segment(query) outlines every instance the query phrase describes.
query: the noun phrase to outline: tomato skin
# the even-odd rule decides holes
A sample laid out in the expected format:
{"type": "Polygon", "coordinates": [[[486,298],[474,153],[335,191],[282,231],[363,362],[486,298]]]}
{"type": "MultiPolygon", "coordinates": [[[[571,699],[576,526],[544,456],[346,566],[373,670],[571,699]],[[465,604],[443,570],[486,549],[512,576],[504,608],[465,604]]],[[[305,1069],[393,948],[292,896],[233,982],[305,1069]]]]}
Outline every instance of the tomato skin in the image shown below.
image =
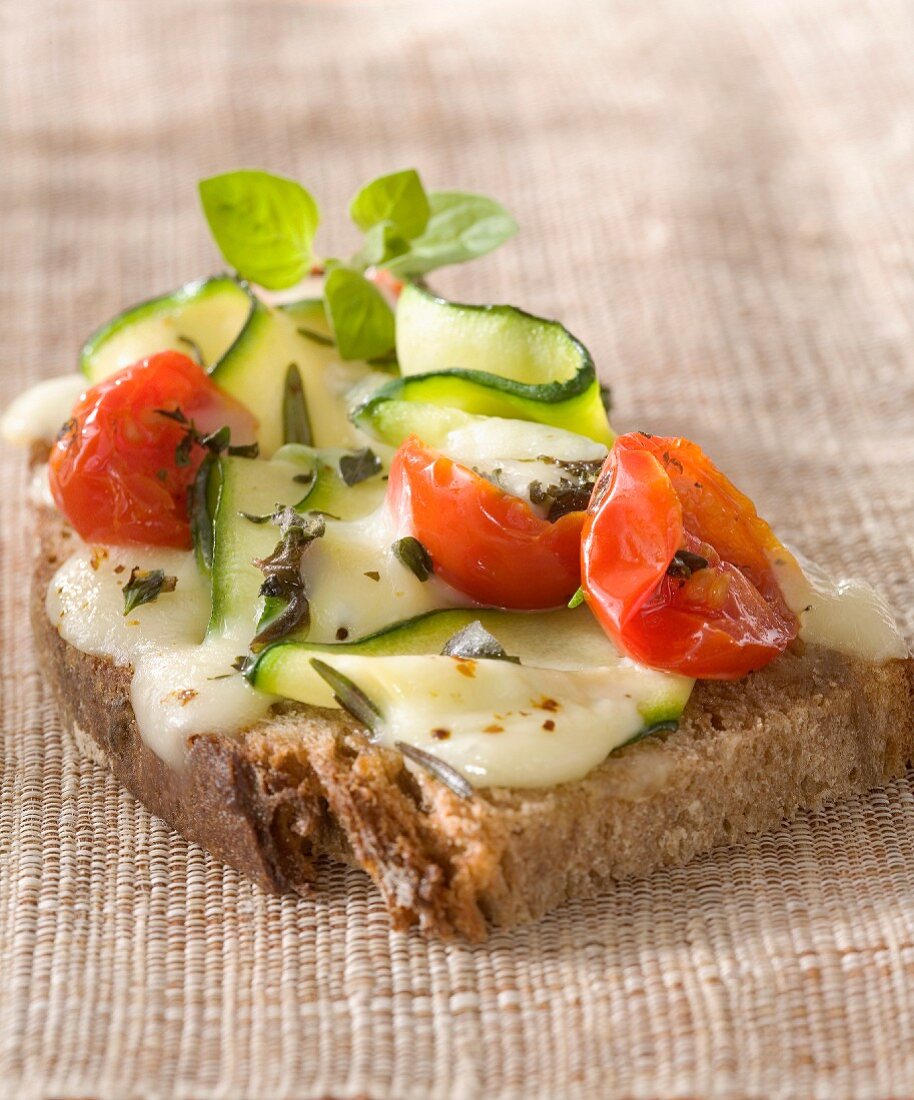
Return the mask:
{"type": "Polygon", "coordinates": [[[549,608],[567,602],[580,583],[580,541],[585,512],[570,512],[552,524],[538,517],[527,502],[504,492],[473,471],[426,447],[415,437],[410,437],[398,448],[390,467],[388,497],[392,511],[429,551],[437,576],[482,605],[518,609],[549,608]]]}
{"type": "Polygon", "coordinates": [[[234,442],[241,443],[252,440],[257,422],[245,408],[218,388],[195,362],[179,352],[168,351],[149,357],[110,376],[83,394],[52,450],[49,461],[50,488],[56,504],[85,541],[120,545],[139,543],[187,549],[192,545],[186,495],[206,452],[199,444],[192,445],[187,465],[177,465],[176,451],[187,430],[156,410],[180,410],[205,433],[229,424],[234,442]]]}
{"type": "Polygon", "coordinates": [[[632,434],[618,437],[598,479],[583,530],[582,569],[584,596],[610,638],[622,652],[650,666],[702,678],[735,679],[769,663],[796,637],[799,623],[784,601],[770,561],[774,555],[790,556],[748,499],[689,440],[632,434]],[[670,575],[668,571],[679,549],[705,558],[708,564],[688,577],[670,575]]]}

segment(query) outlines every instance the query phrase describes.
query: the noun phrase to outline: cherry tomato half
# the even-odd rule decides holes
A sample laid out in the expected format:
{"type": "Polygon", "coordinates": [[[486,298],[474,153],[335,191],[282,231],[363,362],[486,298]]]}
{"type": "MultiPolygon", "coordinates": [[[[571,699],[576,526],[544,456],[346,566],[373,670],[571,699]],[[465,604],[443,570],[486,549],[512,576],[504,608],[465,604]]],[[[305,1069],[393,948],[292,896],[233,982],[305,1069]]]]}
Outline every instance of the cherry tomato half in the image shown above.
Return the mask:
{"type": "Polygon", "coordinates": [[[167,350],[121,370],[85,392],[62,430],[49,459],[50,486],[56,504],[85,541],[117,544],[142,543],[188,549],[192,545],[186,494],[205,455],[205,449],[194,442],[185,456],[177,453],[188,429],[159,412],[179,410],[204,433],[230,426],[233,444],[252,441],[257,421],[241,404],[218,388],[197,364],[183,354],[167,350]]]}
{"type": "Polygon", "coordinates": [[[437,575],[481,604],[516,609],[550,608],[567,602],[579,585],[581,533],[585,512],[570,512],[551,524],[537,515],[527,502],[504,492],[473,471],[424,446],[416,437],[409,437],[396,452],[390,468],[388,496],[393,511],[429,551],[437,575]]]}
{"type": "Polygon", "coordinates": [[[798,633],[798,620],[785,603],[771,564],[773,556],[791,557],[752,504],[710,461],[697,445],[687,440],[632,433],[617,438],[594,489],[583,532],[582,555],[582,584],[587,602],[619,650],[644,664],[697,677],[735,679],[772,661],[798,633]]]}

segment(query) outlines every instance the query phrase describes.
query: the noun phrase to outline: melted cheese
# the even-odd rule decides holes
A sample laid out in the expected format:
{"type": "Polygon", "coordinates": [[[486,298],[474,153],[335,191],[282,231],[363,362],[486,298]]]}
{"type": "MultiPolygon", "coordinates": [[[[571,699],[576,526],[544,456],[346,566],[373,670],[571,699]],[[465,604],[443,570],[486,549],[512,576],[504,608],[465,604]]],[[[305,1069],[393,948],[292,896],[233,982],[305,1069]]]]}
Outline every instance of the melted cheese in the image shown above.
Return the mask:
{"type": "Polygon", "coordinates": [[[340,640],[340,631],[345,631],[343,637],[356,638],[370,634],[392,623],[444,607],[467,606],[472,602],[433,575],[423,582],[396,558],[392,548],[394,543],[409,532],[399,528],[385,502],[379,509],[364,519],[348,522],[327,521],[325,535],[311,545],[303,558],[302,571],[310,603],[309,641],[320,643],[340,640]]]}
{"type": "Polygon", "coordinates": [[[80,396],[88,387],[87,380],[81,375],[72,373],[40,382],[19,395],[6,409],[0,421],[0,434],[6,442],[19,446],[27,446],[34,442],[53,443],[80,396]]]}
{"type": "Polygon", "coordinates": [[[133,666],[131,700],[142,739],[172,767],[181,767],[188,738],[199,733],[235,733],[264,717],[275,698],[253,689],[231,665],[237,656],[246,652],[250,638],[227,635],[204,639],[210,612],[209,586],[200,576],[193,553],[155,548],[95,548],[82,545],[54,575],[46,596],[46,612],[66,641],[83,652],[108,657],[121,666],[133,666]],[[134,566],[144,569],[160,568],[177,578],[176,589],[138,607],[125,616],[122,587],[134,566]]]}
{"type": "MultiPolygon", "coordinates": [[[[558,485],[567,475],[556,462],[549,460],[596,462],[605,458],[607,451],[604,445],[569,431],[543,424],[493,417],[475,417],[445,434],[439,448],[452,459],[491,479],[506,492],[530,502],[531,483],[537,482],[543,487],[558,485]]],[[[533,510],[542,516],[548,511],[548,507],[532,504],[533,510]]]]}
{"type": "MultiPolygon", "coordinates": [[[[391,747],[401,741],[431,752],[477,786],[545,787],[580,779],[653,721],[681,713],[694,681],[641,666],[617,656],[604,636],[599,665],[567,669],[508,663],[498,660],[467,660],[443,656],[359,656],[322,652],[319,657],[348,678],[379,708],[382,718],[374,736],[391,747]]],[[[307,683],[306,692],[317,705],[333,705],[327,685],[307,683]]],[[[301,676],[294,690],[300,690],[307,676],[301,676]]]]}
{"type": "Polygon", "coordinates": [[[908,647],[884,598],[868,583],[855,579],[832,579],[818,566],[799,555],[778,555],[772,563],[788,607],[800,618],[800,638],[808,643],[822,646],[862,660],[878,663],[907,656],[908,647]]]}

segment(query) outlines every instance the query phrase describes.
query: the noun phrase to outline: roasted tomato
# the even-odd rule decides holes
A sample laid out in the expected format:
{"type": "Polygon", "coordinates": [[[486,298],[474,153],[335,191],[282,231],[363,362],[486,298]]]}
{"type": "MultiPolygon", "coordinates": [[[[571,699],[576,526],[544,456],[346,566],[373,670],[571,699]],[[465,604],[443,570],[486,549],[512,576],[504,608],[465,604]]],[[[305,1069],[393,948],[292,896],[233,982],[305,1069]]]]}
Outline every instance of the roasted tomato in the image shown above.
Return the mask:
{"type": "Polygon", "coordinates": [[[634,433],[618,437],[596,484],[585,523],[582,547],[582,584],[587,602],[613,642],[624,653],[644,664],[701,678],[735,679],[772,661],[798,633],[798,620],[785,603],[771,564],[776,556],[791,557],[750,502],[710,461],[697,445],[687,440],[634,433]]]}
{"type": "Polygon", "coordinates": [[[549,608],[566,602],[580,585],[580,543],[584,512],[570,512],[552,523],[538,517],[527,502],[504,492],[473,471],[424,446],[416,437],[410,437],[399,448],[390,467],[388,496],[395,515],[429,551],[436,575],[481,604],[516,609],[549,608]]]}
{"type": "Polygon", "coordinates": [[[187,426],[162,414],[162,410],[181,413],[204,434],[228,425],[234,442],[245,443],[253,439],[257,421],[242,405],[219,389],[196,363],[183,354],[169,350],[150,357],[120,371],[87,390],[77,404],[52,449],[49,466],[51,490],[57,505],[85,541],[117,544],[142,543],[183,548],[192,545],[186,494],[207,451],[189,435],[187,426]]]}

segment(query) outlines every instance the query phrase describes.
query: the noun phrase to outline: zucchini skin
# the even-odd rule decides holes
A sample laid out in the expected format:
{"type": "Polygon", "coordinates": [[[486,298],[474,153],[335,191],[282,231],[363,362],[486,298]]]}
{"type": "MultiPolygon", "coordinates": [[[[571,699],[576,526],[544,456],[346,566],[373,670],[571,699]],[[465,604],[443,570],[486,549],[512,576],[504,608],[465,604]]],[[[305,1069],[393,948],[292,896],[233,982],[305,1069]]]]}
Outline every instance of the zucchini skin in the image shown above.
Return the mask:
{"type": "MultiPolygon", "coordinates": [[[[209,368],[211,373],[222,359],[229,355],[251,321],[256,309],[256,298],[247,283],[228,274],[220,274],[188,282],[176,290],[141,301],[120,312],[92,333],[80,350],[78,364],[80,372],[93,381],[100,380],[93,369],[97,356],[109,341],[132,325],[170,311],[177,310],[191,303],[198,303],[218,293],[239,290],[248,297],[249,305],[248,315],[237,335],[218,361],[209,368]]],[[[149,355],[160,349],[150,349],[149,355]]]]}
{"type": "Polygon", "coordinates": [[[371,434],[383,436],[375,418],[384,401],[415,401],[453,407],[469,413],[535,421],[574,431],[609,446],[615,438],[606,416],[595,366],[587,348],[561,324],[508,305],[478,305],[447,301],[412,283],[403,290],[397,309],[397,349],[402,375],[384,385],[352,411],[353,422],[371,434]]]}

